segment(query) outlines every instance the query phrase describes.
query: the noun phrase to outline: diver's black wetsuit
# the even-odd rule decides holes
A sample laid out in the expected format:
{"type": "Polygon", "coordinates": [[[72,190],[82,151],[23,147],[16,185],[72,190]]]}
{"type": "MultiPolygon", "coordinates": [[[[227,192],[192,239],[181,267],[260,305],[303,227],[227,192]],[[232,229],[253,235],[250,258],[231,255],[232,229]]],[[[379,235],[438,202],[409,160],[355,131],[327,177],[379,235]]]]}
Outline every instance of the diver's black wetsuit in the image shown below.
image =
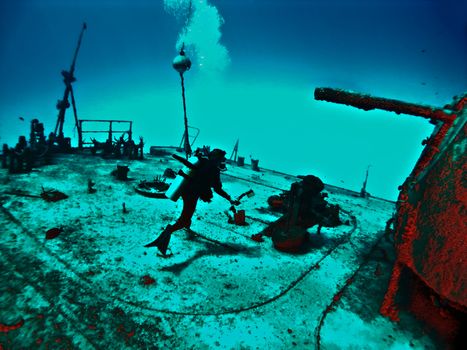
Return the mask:
{"type": "Polygon", "coordinates": [[[197,203],[199,199],[206,202],[211,202],[213,195],[211,188],[218,194],[228,200],[231,200],[230,196],[222,189],[222,184],[220,178],[220,170],[217,164],[209,159],[201,158],[194,173],[193,177],[188,179],[188,182],[181,195],[183,202],[183,209],[179,218],[173,225],[169,225],[167,228],[170,232],[174,232],[183,228],[189,228],[191,224],[191,220],[196,208],[197,203]]]}
{"type": "Polygon", "coordinates": [[[218,194],[229,201],[233,205],[237,204],[222,188],[222,184],[220,178],[220,168],[222,163],[225,159],[225,151],[215,149],[210,154],[208,158],[200,158],[191,178],[187,179],[187,183],[185,187],[182,191],[183,208],[180,216],[176,222],[172,225],[168,225],[158,238],[145,246],[150,247],[156,246],[165,257],[169,241],[172,233],[183,228],[190,228],[191,224],[191,220],[195,211],[198,200],[200,199],[206,202],[211,202],[213,195],[211,188],[218,194]]]}

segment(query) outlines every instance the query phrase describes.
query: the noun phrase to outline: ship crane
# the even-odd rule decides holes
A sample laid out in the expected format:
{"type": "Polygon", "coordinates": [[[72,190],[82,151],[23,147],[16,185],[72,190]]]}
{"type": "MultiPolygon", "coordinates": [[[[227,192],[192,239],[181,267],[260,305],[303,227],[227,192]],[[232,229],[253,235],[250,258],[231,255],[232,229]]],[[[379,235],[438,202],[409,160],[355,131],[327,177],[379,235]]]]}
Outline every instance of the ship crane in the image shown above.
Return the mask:
{"type": "Polygon", "coordinates": [[[71,147],[69,140],[64,137],[63,130],[66,110],[70,107],[69,98],[70,96],[74,115],[76,128],[78,132],[78,137],[81,141],[81,129],[78,120],[76,105],[72,85],[72,83],[76,81],[74,74],[76,61],[84,32],[88,26],[84,22],[82,28],[78,41],[71,66],[68,71],[64,70],[61,73],[64,79],[65,87],[63,98],[57,102],[57,108],[59,111],[56,126],[53,134],[54,140],[58,145],[60,150],[69,150],[71,147]]]}

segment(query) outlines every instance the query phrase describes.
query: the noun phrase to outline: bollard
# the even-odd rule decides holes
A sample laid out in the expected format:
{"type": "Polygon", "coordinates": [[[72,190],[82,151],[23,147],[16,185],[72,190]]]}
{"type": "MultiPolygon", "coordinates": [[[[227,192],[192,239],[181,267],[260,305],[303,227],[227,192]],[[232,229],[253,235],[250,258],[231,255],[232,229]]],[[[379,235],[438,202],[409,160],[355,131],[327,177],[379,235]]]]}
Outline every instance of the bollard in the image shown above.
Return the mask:
{"type": "Polygon", "coordinates": [[[260,170],[258,166],[259,160],[253,159],[251,159],[251,162],[252,170],[257,171],[259,171],[260,170]]]}
{"type": "Polygon", "coordinates": [[[117,165],[116,178],[119,180],[126,180],[128,179],[127,175],[129,171],[129,167],[126,165],[117,165]]]}

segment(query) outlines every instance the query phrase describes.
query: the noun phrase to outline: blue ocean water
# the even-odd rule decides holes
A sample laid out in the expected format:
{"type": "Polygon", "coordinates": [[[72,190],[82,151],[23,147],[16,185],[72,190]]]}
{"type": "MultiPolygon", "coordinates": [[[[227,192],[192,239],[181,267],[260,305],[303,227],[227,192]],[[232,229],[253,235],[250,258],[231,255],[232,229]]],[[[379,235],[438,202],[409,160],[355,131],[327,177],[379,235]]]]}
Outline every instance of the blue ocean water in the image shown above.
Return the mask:
{"type": "MultiPolygon", "coordinates": [[[[297,174],[313,173],[328,183],[360,191],[367,167],[371,165],[367,190],[374,195],[395,200],[398,187],[410,172],[422,149],[421,141],[431,133],[433,125],[420,118],[379,111],[364,112],[353,108],[314,100],[313,92],[316,87],[327,86],[442,107],[454,96],[467,90],[467,4],[459,0],[415,0],[411,1],[367,0],[192,0],[172,0],[5,0],[0,3],[0,142],[13,145],[20,134],[28,135],[29,120],[37,118],[44,122],[47,134],[55,125],[57,116],[56,101],[62,96],[64,88],[60,71],[69,67],[83,20],[88,24],[76,65],[74,88],[79,117],[83,119],[122,119],[134,121],[135,136],[143,135],[148,145],[178,145],[183,132],[183,115],[180,80],[171,63],[183,41],[187,47],[187,54],[193,61],[192,69],[185,74],[188,119],[190,124],[201,129],[197,144],[225,148],[229,155],[236,141],[240,138],[239,155],[260,159],[260,166],[297,174]]],[[[67,114],[65,134],[74,137],[72,109],[67,114]]]]}

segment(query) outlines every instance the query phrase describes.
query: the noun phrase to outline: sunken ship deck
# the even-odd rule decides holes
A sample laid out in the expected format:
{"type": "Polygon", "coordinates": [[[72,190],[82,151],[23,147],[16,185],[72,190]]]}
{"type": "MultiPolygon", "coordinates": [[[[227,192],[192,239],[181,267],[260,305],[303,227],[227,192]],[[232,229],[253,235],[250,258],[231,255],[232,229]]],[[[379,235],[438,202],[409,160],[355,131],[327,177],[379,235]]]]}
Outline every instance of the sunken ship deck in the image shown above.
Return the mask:
{"type": "Polygon", "coordinates": [[[55,158],[54,164],[39,168],[28,174],[12,175],[0,168],[0,271],[0,321],[13,327],[0,334],[0,349],[217,349],[357,349],[407,348],[436,349],[436,340],[408,314],[403,314],[400,323],[393,323],[378,313],[386,289],[394,257],[392,244],[385,233],[386,222],[394,213],[395,203],[377,198],[361,198],[355,192],[327,185],[328,202],[340,205],[343,225],[333,228],[323,227],[319,236],[315,227],[309,229],[309,240],[300,252],[292,254],[276,250],[268,237],[262,243],[252,240],[251,235],[261,232],[281,215],[268,207],[267,198],[289,188],[297,177],[264,169],[255,172],[248,166],[241,167],[231,164],[222,176],[224,188],[234,196],[253,188],[256,196],[244,199],[238,208],[246,211],[246,225],[240,226],[228,222],[225,212],[230,205],[216,194],[211,204],[199,202],[192,225],[195,234],[179,230],[173,235],[170,246],[174,256],[166,259],[159,257],[156,250],[142,247],[180,214],[182,203],[142,196],[134,191],[140,180],[151,180],[169,168],[178,169],[181,164],[169,156],[175,149],[167,148],[156,155],[145,155],[145,159],[125,162],[130,170],[127,181],[119,181],[110,175],[120,161],[84,154],[61,155],[55,158]],[[48,202],[26,194],[39,195],[42,189],[57,189],[69,197],[58,202],[48,202]],[[46,240],[46,231],[58,227],[58,237],[46,240]],[[95,182],[96,193],[87,193],[88,178],[95,182]]]}

